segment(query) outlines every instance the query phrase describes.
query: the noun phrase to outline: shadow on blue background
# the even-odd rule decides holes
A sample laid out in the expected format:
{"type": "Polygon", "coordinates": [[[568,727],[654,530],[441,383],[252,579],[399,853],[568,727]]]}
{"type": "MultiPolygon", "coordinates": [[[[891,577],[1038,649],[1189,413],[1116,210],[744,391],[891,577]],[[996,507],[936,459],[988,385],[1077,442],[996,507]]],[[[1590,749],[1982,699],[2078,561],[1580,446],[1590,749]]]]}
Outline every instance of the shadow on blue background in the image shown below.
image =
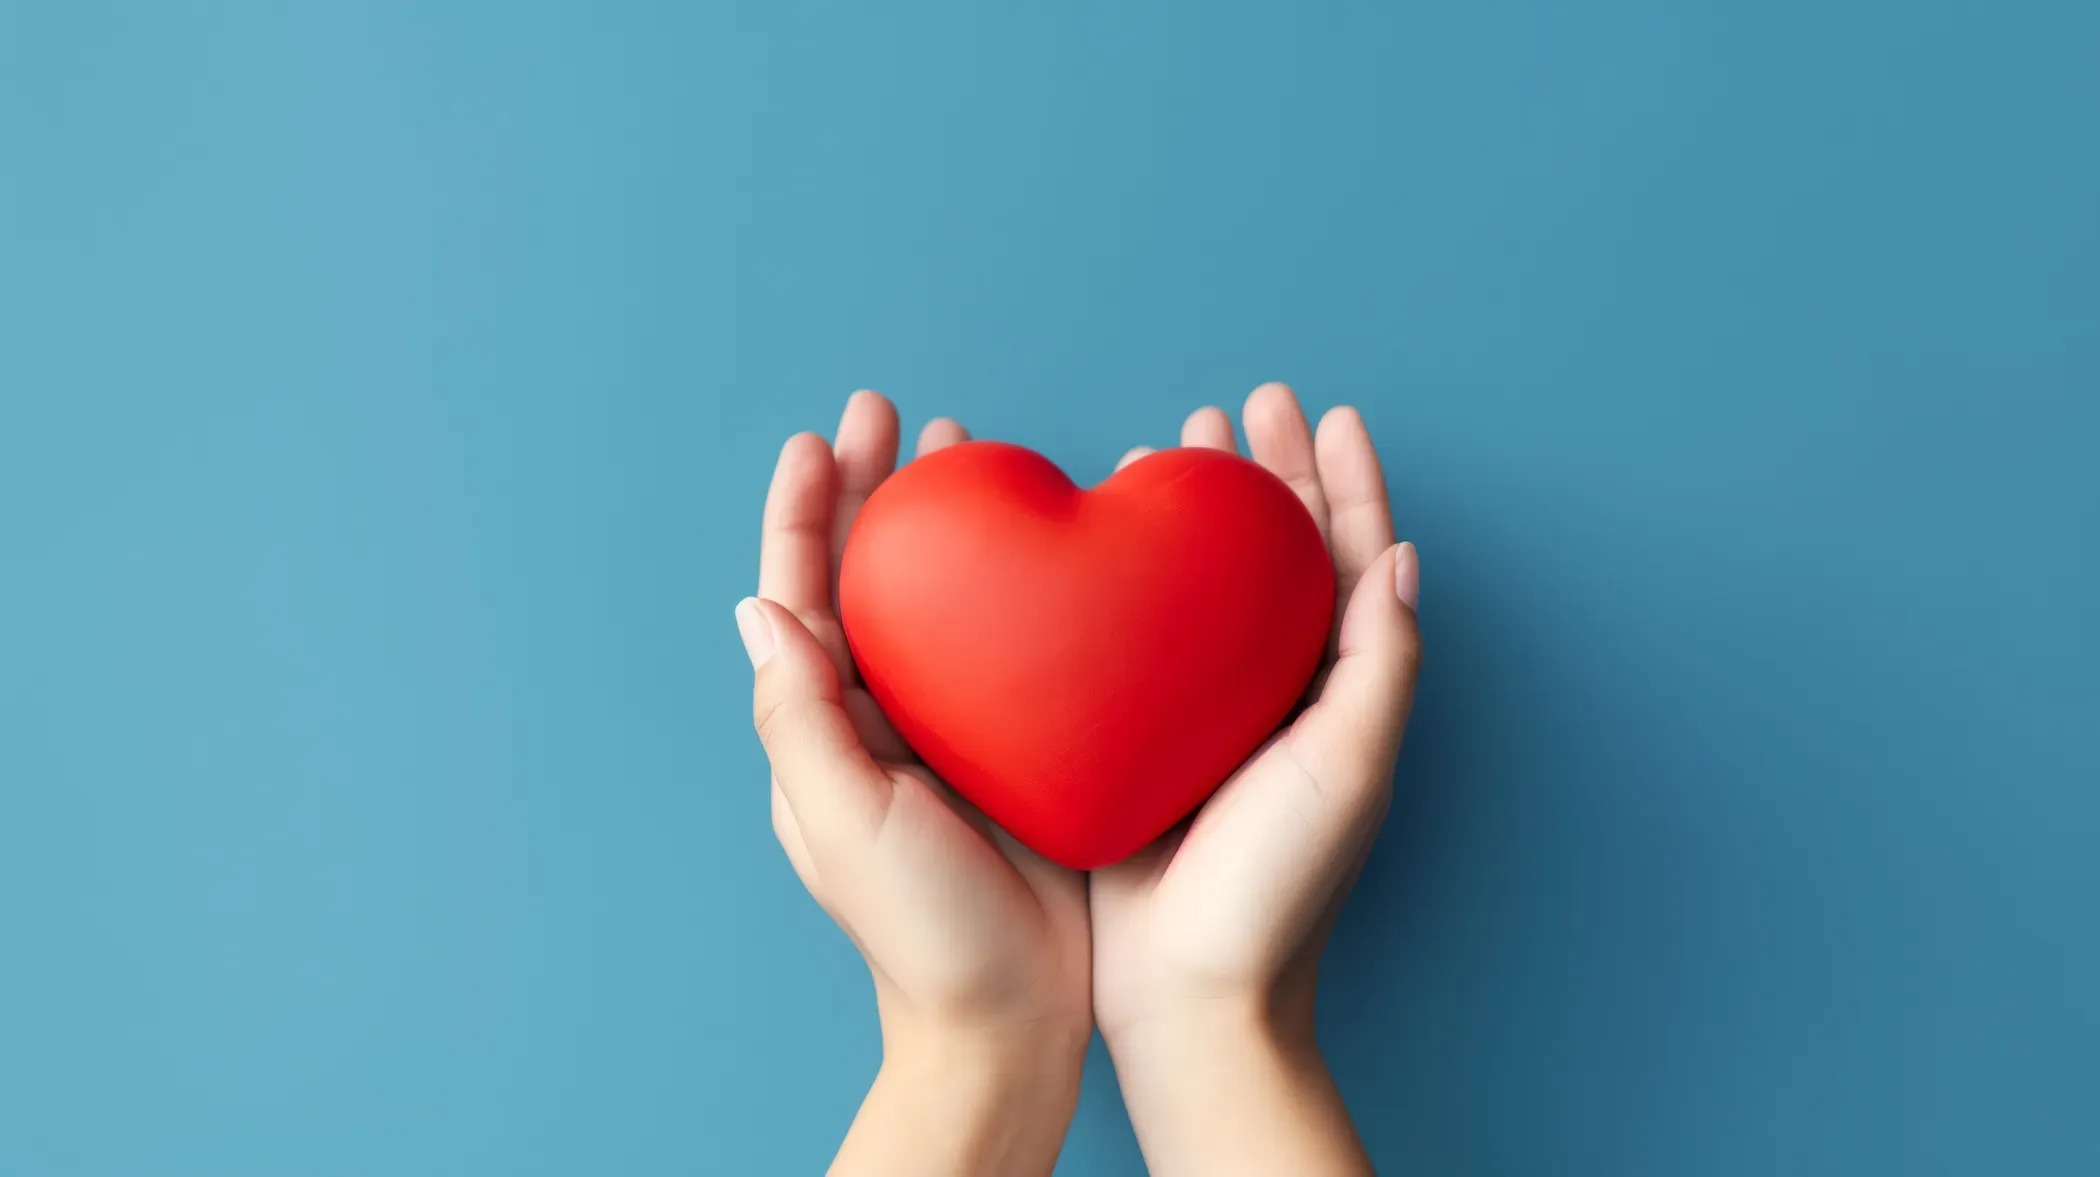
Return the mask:
{"type": "MultiPolygon", "coordinates": [[[[878,1048],[861,966],[779,861],[729,608],[751,586],[757,509],[776,445],[863,385],[1100,477],[1127,445],[1168,442],[1186,410],[1285,377],[1315,406],[1359,403],[1388,454],[1402,532],[1422,546],[1430,662],[1392,822],[1332,949],[1322,1019],[1335,1066],[1381,1168],[1400,1174],[2100,1173],[2093,559],[2100,376],[2100,9],[2072,3],[1610,3],[1443,5],[8,4],[0,8],[0,1175],[816,1173],[871,1075],[878,1048]]],[[[1142,1171],[1104,1059],[1097,1056],[1060,1173],[1142,1171]]]]}

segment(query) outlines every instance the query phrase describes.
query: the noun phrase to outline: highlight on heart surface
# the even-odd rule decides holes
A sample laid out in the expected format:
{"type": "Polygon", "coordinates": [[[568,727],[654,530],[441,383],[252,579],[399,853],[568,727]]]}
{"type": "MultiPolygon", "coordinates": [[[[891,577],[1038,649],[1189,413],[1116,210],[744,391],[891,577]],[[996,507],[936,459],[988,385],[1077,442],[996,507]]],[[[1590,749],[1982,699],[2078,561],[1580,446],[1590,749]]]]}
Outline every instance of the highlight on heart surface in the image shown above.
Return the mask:
{"type": "Polygon", "coordinates": [[[1086,870],[1122,860],[1193,811],[1288,715],[1318,668],[1335,606],[1335,574],[1319,529],[1291,489],[1261,465],[1207,447],[1164,450],[1131,463],[1091,490],[1078,487],[1048,459],[1019,445],[978,441],[952,445],[906,466],[875,490],[852,525],[840,570],[839,600],[847,640],[868,689],[909,745],[956,791],[1028,846],[1061,865],[1086,870]]]}

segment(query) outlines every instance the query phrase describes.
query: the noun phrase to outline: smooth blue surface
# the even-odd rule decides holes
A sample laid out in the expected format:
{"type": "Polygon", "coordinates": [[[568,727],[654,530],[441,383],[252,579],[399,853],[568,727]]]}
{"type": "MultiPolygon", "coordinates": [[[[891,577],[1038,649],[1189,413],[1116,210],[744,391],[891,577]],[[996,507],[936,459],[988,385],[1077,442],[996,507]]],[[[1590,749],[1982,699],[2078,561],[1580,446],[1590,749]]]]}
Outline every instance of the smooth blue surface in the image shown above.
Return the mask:
{"type": "MultiPolygon", "coordinates": [[[[1044,451],[1091,479],[1133,442],[1167,443],[1184,411],[1284,376],[1314,404],[1360,404],[1388,453],[1403,532],[1422,546],[1430,659],[1394,819],[1334,946],[1323,1013],[1333,1061],[1377,1160],[1390,1173],[1648,1175],[2100,1173],[2100,784],[2093,600],[2100,498],[2100,8],[2082,2],[856,5],[11,3],[0,6],[0,1165],[4,1176],[816,1173],[870,1077],[878,1048],[861,966],[797,886],[774,846],[729,608],[752,583],[756,514],[776,445],[863,385],[1044,451]]],[[[1097,1054],[1061,1173],[1141,1171],[1110,1073],[1097,1054]]]]}

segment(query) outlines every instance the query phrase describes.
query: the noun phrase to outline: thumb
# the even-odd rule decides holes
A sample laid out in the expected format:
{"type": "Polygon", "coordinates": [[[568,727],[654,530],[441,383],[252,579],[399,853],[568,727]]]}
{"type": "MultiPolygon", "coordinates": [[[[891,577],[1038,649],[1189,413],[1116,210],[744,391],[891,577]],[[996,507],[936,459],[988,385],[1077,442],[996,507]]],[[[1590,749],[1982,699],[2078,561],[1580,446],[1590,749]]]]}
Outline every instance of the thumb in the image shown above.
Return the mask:
{"type": "Polygon", "coordinates": [[[754,724],[782,792],[806,841],[820,858],[822,844],[862,838],[881,822],[889,798],[889,778],[866,752],[842,703],[839,679],[831,658],[795,614],[771,601],[748,597],[736,606],[737,627],[754,667],[754,724]]]}
{"type": "Polygon", "coordinates": [[[1289,733],[1293,751],[1322,782],[1364,779],[1368,786],[1382,787],[1398,752],[1421,662],[1421,643],[1414,604],[1419,586],[1419,558],[1411,542],[1389,548],[1362,575],[1346,604],[1338,636],[1338,656],[1315,703],[1307,709],[1289,733]]]}

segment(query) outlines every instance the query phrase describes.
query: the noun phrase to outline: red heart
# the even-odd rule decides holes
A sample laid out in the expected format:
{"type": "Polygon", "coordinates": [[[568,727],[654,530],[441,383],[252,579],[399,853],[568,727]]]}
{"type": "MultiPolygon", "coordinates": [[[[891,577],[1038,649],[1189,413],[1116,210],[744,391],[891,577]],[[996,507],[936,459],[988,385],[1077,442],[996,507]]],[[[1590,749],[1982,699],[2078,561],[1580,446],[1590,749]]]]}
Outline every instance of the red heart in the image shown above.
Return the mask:
{"type": "Polygon", "coordinates": [[[839,583],[842,617],[853,656],[874,699],[928,766],[1020,841],[1065,867],[1088,869],[1121,860],[1154,839],[1200,804],[1286,717],[1318,666],[1335,605],[1335,576],[1318,528],[1293,492],[1268,470],[1223,451],[1184,447],[1142,458],[1090,491],[1079,489],[1048,459],[1017,445],[971,441],[909,463],[870,496],[849,534],[839,583]]]}

